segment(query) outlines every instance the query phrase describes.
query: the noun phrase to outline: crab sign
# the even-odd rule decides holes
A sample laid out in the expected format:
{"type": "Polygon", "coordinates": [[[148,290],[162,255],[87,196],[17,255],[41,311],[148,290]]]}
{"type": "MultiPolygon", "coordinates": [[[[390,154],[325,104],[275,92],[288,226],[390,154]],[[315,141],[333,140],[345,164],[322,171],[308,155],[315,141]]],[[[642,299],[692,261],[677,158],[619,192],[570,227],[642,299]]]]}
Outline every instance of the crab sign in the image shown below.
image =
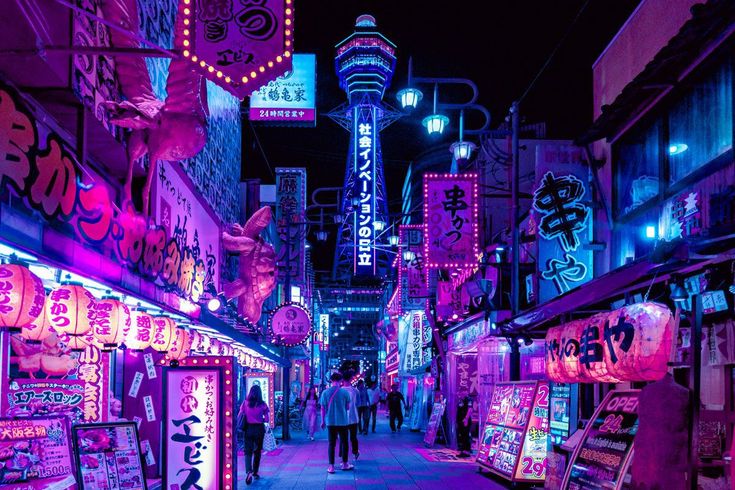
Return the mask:
{"type": "Polygon", "coordinates": [[[265,241],[260,235],[261,231],[270,223],[272,216],[271,208],[266,206],[260,209],[250,217],[245,225],[233,224],[231,232],[224,231],[222,235],[223,245],[226,251],[240,254],[238,279],[230,283],[224,285],[223,291],[227,299],[238,298],[238,314],[243,316],[252,323],[256,323],[260,319],[263,303],[270,295],[276,284],[276,259],[274,247],[265,241]]]}

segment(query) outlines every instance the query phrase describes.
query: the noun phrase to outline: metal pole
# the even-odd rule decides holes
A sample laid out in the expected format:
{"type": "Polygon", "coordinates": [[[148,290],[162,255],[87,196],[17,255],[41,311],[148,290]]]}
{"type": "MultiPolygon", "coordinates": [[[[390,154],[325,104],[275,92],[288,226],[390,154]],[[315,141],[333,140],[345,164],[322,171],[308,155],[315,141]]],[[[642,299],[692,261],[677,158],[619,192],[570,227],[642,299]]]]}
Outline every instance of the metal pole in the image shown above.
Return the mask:
{"type": "Polygon", "coordinates": [[[519,211],[519,185],[520,173],[519,150],[519,109],[518,102],[514,101],[511,107],[512,145],[512,178],[511,185],[512,207],[512,258],[511,281],[511,308],[513,316],[519,314],[519,270],[520,252],[519,248],[520,244],[519,236],[520,232],[519,211]]]}
{"type": "MultiPolygon", "coordinates": [[[[282,440],[286,441],[290,439],[289,426],[290,376],[290,367],[288,368],[283,368],[282,382],[283,386],[283,403],[282,440]]],[[[287,211],[286,216],[286,239],[284,245],[286,249],[286,262],[285,266],[286,270],[284,285],[285,290],[284,295],[286,302],[291,302],[291,284],[290,265],[291,243],[291,215],[287,211]]],[[[289,361],[288,351],[288,347],[283,346],[283,357],[289,361]]]]}
{"type": "Polygon", "coordinates": [[[698,486],[698,444],[700,409],[701,381],[701,359],[702,337],[702,298],[700,294],[696,294],[691,297],[692,303],[692,317],[693,323],[692,342],[692,364],[690,372],[690,383],[692,391],[690,401],[691,407],[690,428],[689,426],[690,439],[689,472],[690,482],[689,486],[691,490],[697,490],[698,486]]]}

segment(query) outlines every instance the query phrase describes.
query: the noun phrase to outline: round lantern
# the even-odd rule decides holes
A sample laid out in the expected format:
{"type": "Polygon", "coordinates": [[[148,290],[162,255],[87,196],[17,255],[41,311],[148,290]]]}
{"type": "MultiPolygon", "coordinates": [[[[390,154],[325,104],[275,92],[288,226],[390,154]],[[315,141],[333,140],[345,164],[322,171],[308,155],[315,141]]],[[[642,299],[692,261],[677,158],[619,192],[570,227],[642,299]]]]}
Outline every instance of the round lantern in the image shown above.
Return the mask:
{"type": "Polygon", "coordinates": [[[174,342],[169,351],[167,357],[172,360],[179,361],[185,359],[189,355],[192,344],[192,337],[188,331],[182,328],[177,328],[174,338],[174,342]]]}
{"type": "Polygon", "coordinates": [[[40,343],[51,335],[53,331],[46,319],[46,315],[45,308],[42,308],[39,316],[28,324],[22,327],[20,335],[27,343],[36,344],[40,343]]]}
{"type": "Polygon", "coordinates": [[[46,316],[51,328],[60,336],[67,335],[69,339],[68,345],[75,350],[83,350],[88,344],[88,340],[83,338],[90,332],[95,313],[96,300],[90,292],[80,285],[75,283],[61,285],[51,291],[45,304],[46,316]]]}
{"type": "Polygon", "coordinates": [[[198,346],[197,351],[203,353],[208,353],[211,347],[211,337],[204,333],[200,333],[199,345],[198,346]]]}
{"type": "Polygon", "coordinates": [[[153,338],[150,347],[159,353],[167,353],[172,346],[173,346],[176,339],[177,331],[177,324],[169,317],[160,316],[154,318],[155,329],[154,327],[153,338]]]}
{"type": "Polygon", "coordinates": [[[230,343],[222,342],[221,355],[224,356],[232,356],[233,354],[233,349],[230,343]]]}
{"type": "Polygon", "coordinates": [[[189,335],[191,338],[191,350],[196,351],[198,352],[199,350],[200,345],[202,341],[201,336],[202,334],[197,331],[198,330],[193,329],[189,331],[189,335]]]}
{"type": "Polygon", "coordinates": [[[151,345],[155,327],[154,318],[142,310],[136,310],[131,312],[131,325],[130,329],[125,337],[124,343],[127,348],[136,351],[142,351],[151,345]]]}
{"type": "Polygon", "coordinates": [[[211,339],[210,344],[209,354],[214,356],[218,356],[221,355],[222,343],[217,339],[211,339]]]}
{"type": "Polygon", "coordinates": [[[21,265],[13,264],[0,264],[0,327],[11,328],[21,328],[29,324],[40,316],[44,308],[45,294],[42,281],[27,268],[21,265]]]}
{"type": "Polygon", "coordinates": [[[107,296],[96,302],[91,332],[93,338],[93,342],[105,352],[110,352],[122,344],[131,327],[131,313],[129,307],[125,304],[112,297],[107,296]]]}

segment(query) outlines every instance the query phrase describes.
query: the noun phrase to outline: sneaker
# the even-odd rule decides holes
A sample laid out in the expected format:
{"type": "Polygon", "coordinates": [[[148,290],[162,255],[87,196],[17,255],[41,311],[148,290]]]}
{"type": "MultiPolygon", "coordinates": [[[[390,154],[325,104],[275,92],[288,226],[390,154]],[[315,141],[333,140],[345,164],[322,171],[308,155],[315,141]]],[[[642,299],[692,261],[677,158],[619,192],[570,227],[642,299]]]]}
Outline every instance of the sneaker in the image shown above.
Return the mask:
{"type": "Polygon", "coordinates": [[[359,451],[358,453],[354,454],[353,457],[355,461],[357,461],[360,455],[359,451]]]}
{"type": "Polygon", "coordinates": [[[334,466],[333,465],[329,465],[327,469],[327,472],[331,474],[334,474],[335,472],[334,466]]]}
{"type": "Polygon", "coordinates": [[[248,472],[245,481],[246,481],[246,485],[250,485],[252,483],[253,479],[253,474],[252,472],[248,472]]]}
{"type": "Polygon", "coordinates": [[[354,470],[354,466],[352,464],[348,463],[342,463],[342,467],[340,468],[344,471],[354,470]]]}
{"type": "Polygon", "coordinates": [[[254,473],[253,476],[256,480],[259,480],[260,479],[260,475],[256,473],[254,473]]]}

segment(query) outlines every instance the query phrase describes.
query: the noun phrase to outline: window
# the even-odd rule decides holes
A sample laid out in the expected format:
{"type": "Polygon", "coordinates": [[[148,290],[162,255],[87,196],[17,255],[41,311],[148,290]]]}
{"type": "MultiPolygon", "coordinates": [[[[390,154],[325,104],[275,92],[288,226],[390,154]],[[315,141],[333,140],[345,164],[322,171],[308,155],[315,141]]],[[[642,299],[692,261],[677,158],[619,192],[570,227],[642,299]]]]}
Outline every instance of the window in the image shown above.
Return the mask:
{"type": "Polygon", "coordinates": [[[670,182],[674,183],[687,176],[698,168],[716,158],[731,149],[733,132],[732,119],[732,71],[730,62],[721,65],[709,76],[697,84],[679,101],[674,105],[668,115],[669,133],[668,148],[670,167],[670,182]]]}
{"type": "Polygon", "coordinates": [[[659,194],[660,164],[660,155],[661,121],[657,120],[638,130],[634,130],[622,138],[616,147],[616,163],[618,171],[618,177],[616,210],[618,215],[625,215],[659,194]]]}

